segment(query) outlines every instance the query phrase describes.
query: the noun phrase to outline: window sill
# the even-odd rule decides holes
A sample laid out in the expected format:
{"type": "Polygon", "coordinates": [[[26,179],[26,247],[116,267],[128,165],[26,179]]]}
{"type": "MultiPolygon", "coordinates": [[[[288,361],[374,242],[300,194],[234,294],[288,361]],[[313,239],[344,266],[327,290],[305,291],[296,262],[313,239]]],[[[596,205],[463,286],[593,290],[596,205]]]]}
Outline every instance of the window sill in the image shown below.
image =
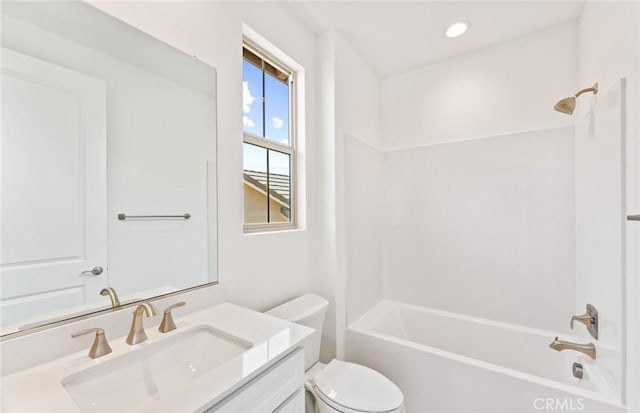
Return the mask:
{"type": "Polygon", "coordinates": [[[294,224],[244,224],[243,227],[243,235],[258,235],[275,234],[293,232],[301,232],[305,229],[300,228],[294,224]]]}

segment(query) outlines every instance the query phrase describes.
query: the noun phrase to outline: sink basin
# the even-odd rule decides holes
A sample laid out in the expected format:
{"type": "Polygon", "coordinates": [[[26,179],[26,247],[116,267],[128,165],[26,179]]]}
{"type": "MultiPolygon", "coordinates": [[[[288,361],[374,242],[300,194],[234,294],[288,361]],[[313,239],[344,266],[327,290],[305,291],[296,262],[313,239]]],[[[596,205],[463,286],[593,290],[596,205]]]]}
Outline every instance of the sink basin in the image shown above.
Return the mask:
{"type": "Polygon", "coordinates": [[[114,412],[135,411],[150,405],[159,398],[168,394],[179,393],[200,376],[212,371],[218,366],[251,348],[251,344],[229,336],[210,327],[201,326],[155,343],[149,344],[123,355],[101,363],[66,377],[62,381],[62,385],[82,411],[103,412],[114,412]]]}

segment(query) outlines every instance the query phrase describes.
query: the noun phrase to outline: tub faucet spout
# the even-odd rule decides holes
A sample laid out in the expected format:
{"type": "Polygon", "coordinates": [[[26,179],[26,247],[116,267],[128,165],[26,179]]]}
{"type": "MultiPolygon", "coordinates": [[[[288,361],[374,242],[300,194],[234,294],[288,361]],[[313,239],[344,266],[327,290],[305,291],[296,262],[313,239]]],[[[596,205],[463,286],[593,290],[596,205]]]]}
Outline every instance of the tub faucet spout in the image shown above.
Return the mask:
{"type": "Polygon", "coordinates": [[[596,359],[596,349],[593,343],[583,344],[579,344],[560,340],[556,337],[553,342],[549,344],[549,347],[557,351],[572,350],[580,352],[592,358],[592,359],[596,359]]]}

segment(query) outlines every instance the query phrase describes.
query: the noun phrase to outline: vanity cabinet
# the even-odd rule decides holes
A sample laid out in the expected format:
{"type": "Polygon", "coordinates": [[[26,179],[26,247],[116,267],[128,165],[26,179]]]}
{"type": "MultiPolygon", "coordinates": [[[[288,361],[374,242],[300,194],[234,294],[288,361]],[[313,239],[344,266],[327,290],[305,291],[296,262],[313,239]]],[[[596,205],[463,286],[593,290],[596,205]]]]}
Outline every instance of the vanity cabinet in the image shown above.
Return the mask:
{"type": "Polygon", "coordinates": [[[305,410],[305,388],[300,388],[276,409],[275,413],[303,413],[305,410]]]}
{"type": "Polygon", "coordinates": [[[207,412],[225,413],[252,412],[304,413],[305,405],[305,396],[304,381],[305,377],[304,362],[304,349],[298,348],[223,400],[206,411],[207,412]]]}

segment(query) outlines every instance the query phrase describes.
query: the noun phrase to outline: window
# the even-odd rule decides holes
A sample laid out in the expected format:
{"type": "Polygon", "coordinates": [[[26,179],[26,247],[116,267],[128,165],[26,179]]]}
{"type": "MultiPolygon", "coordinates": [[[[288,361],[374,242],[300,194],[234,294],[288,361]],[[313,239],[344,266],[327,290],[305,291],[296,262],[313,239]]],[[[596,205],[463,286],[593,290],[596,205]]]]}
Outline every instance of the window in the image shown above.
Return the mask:
{"type": "Polygon", "coordinates": [[[245,40],[243,47],[243,178],[244,200],[244,232],[252,232],[295,228],[295,167],[296,161],[294,125],[295,116],[294,87],[294,72],[245,40]]]}

